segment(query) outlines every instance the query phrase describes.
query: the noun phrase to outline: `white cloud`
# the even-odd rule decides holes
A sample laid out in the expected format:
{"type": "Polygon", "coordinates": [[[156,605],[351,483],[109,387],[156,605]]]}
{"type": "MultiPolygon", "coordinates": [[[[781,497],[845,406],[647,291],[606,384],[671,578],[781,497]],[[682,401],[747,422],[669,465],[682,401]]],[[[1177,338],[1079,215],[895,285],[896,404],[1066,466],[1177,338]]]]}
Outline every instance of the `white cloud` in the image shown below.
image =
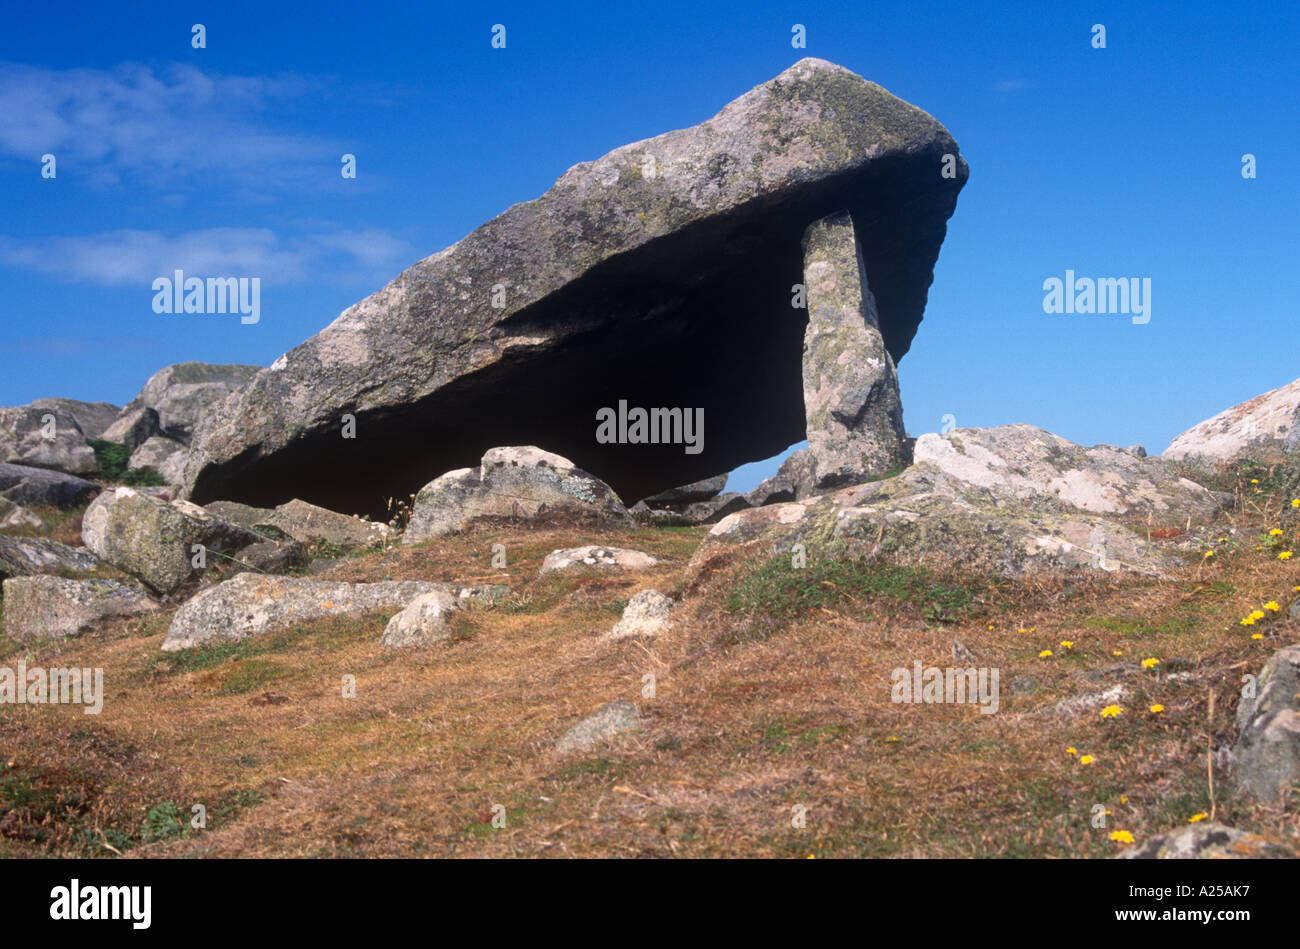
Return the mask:
{"type": "Polygon", "coordinates": [[[257,276],[269,283],[297,284],[318,281],[347,286],[358,284],[379,287],[416,259],[410,244],[380,229],[370,228],[352,231],[336,228],[283,238],[268,228],[214,228],[177,233],[124,229],[92,235],[21,240],[0,235],[0,264],[74,282],[105,286],[149,286],[155,277],[168,276],[177,268],[195,276],[257,276]]]}
{"type": "Polygon", "coordinates": [[[36,162],[46,152],[58,157],[60,177],[81,167],[98,183],[115,183],[125,177],[163,187],[234,180],[256,187],[276,187],[310,173],[308,166],[326,162],[336,164],[340,146],[323,139],[274,129],[262,113],[309,103],[323,91],[321,82],[292,76],[271,78],[209,75],[190,65],[174,65],[159,71],[139,64],[126,64],[111,70],[87,69],[58,70],[0,62],[0,153],[36,162]]]}

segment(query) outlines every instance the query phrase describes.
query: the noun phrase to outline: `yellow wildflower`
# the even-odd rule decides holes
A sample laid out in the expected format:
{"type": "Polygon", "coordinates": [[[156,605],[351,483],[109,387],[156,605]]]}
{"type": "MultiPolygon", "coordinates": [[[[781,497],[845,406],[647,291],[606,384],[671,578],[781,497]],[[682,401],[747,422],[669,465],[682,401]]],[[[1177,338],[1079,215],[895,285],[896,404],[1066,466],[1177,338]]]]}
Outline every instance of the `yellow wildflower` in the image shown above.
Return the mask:
{"type": "Polygon", "coordinates": [[[1095,759],[1092,755],[1083,755],[1079,760],[1080,765],[1089,765],[1093,763],[1095,759]]]}
{"type": "Polygon", "coordinates": [[[1053,655],[1052,651],[1048,649],[1043,649],[1038,655],[1039,658],[1047,658],[1053,655]]]}
{"type": "Polygon", "coordinates": [[[1114,718],[1119,716],[1123,711],[1120,706],[1112,704],[1102,709],[1100,713],[1102,718],[1114,718]]]}
{"type": "Polygon", "coordinates": [[[1189,823],[1196,823],[1208,818],[1208,814],[1204,812],[1200,812],[1189,818],[1189,823]]]}
{"type": "Polygon", "coordinates": [[[1123,830],[1117,830],[1110,833],[1110,840],[1123,843],[1130,844],[1134,843],[1134,838],[1131,832],[1123,830]]]}
{"type": "Polygon", "coordinates": [[[1141,666],[1148,669],[1152,668],[1160,663],[1160,660],[1156,658],[1147,658],[1142,660],[1141,666]]]}
{"type": "Polygon", "coordinates": [[[1280,611],[1281,607],[1276,601],[1271,601],[1263,605],[1264,609],[1270,611],[1275,612],[1280,611]]]}
{"type": "Polygon", "coordinates": [[[1158,703],[1150,706],[1150,712],[1154,714],[1158,714],[1164,712],[1164,706],[1158,703]]]}
{"type": "Polygon", "coordinates": [[[1274,528],[1269,531],[1269,536],[1279,536],[1283,534],[1283,531],[1279,528],[1274,528]]]}
{"type": "Polygon", "coordinates": [[[1278,554],[1278,559],[1283,560],[1289,560],[1292,556],[1292,551],[1283,551],[1278,554]]]}

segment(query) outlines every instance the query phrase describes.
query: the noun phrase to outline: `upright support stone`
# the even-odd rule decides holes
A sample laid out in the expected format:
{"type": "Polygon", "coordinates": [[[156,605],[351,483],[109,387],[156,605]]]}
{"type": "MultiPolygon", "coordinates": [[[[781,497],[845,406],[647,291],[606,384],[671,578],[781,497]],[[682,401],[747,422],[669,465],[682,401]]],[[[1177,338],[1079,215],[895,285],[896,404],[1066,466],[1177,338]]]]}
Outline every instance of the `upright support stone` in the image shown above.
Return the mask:
{"type": "Polygon", "coordinates": [[[881,333],[875,301],[867,282],[863,259],[850,214],[843,210],[811,224],[803,235],[804,280],[809,318],[803,349],[803,386],[807,435],[811,460],[811,483],[798,494],[856,484],[901,466],[904,462],[902,409],[896,370],[881,333]]]}

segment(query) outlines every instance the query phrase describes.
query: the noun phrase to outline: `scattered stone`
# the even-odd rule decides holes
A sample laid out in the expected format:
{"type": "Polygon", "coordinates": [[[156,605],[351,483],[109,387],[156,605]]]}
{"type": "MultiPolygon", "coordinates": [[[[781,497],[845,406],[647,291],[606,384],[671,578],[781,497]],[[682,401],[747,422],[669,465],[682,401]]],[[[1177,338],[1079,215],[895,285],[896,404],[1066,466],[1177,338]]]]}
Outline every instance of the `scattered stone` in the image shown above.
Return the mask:
{"type": "MultiPolygon", "coordinates": [[[[799,241],[807,224],[843,207],[854,219],[888,351],[895,363],[907,350],[921,319],[935,260],[969,170],[950,134],[933,118],[840,66],[805,58],[701,124],[628,145],[569,169],[544,196],[510,207],[456,244],[421,261],[265,369],[198,425],[187,490],[196,502],[225,497],[265,505],[297,495],[334,509],[349,511],[361,484],[377,497],[407,497],[430,473],[467,466],[484,445],[517,443],[521,432],[567,456],[632,500],[777,453],[806,436],[799,370],[804,326],[791,306],[791,286],[802,282],[799,241]],[[707,407],[707,439],[695,455],[677,443],[595,442],[595,411],[617,407],[620,393],[672,394],[671,408],[707,407]],[[353,415],[365,450],[338,451],[343,415],[353,415]],[[936,173],[949,155],[952,177],[936,173]],[[304,471],[312,471],[310,493],[303,494],[304,471]]],[[[654,408],[662,403],[632,400],[629,408],[654,408]]]]}
{"type": "Polygon", "coordinates": [[[20,576],[3,581],[4,633],[16,642],[29,643],[47,638],[58,639],[79,636],[111,618],[136,615],[157,610],[160,604],[143,593],[115,581],[103,579],[76,580],[50,576],[20,576]]]}
{"type": "Polygon", "coordinates": [[[615,493],[605,483],[574,466],[570,460],[532,446],[492,448],[483,457],[479,469],[461,469],[447,473],[426,485],[414,500],[412,516],[402,539],[408,545],[468,529],[477,522],[574,520],[584,523],[630,525],[635,523],[615,493]]]}
{"type": "Polygon", "coordinates": [[[69,474],[28,466],[0,463],[0,495],[15,503],[31,507],[49,506],[63,508],[76,507],[86,502],[102,489],[100,485],[69,474]]]}
{"type": "Polygon", "coordinates": [[[653,589],[647,589],[639,592],[633,596],[626,606],[619,622],[613,627],[608,635],[609,639],[619,639],[632,636],[653,636],[663,632],[672,627],[668,617],[675,603],[672,599],[653,589]]]}
{"type": "Polygon", "coordinates": [[[643,499],[643,503],[652,509],[671,510],[684,505],[708,501],[719,495],[723,490],[729,477],[729,473],[724,473],[661,492],[643,499]]]}
{"type": "Polygon", "coordinates": [[[135,449],[131,455],[127,466],[128,470],[133,470],[148,467],[152,468],[164,478],[168,485],[179,485],[183,482],[184,472],[188,451],[181,442],[162,436],[152,436],[135,449]]]}
{"type": "Polygon", "coordinates": [[[1143,445],[1135,443],[1127,446],[1123,449],[1126,453],[1132,454],[1143,459],[1147,457],[1147,453],[1143,445]]]}
{"type": "Polygon", "coordinates": [[[152,408],[142,406],[133,408],[128,406],[110,426],[101,434],[103,440],[124,445],[132,453],[149,439],[160,433],[160,425],[157,411],[152,408]]]}
{"type": "Polygon", "coordinates": [[[1238,736],[1232,750],[1232,775],[1238,790],[1268,805],[1286,805],[1300,781],[1300,646],[1292,645],[1280,649],[1268,660],[1255,683],[1254,699],[1243,697],[1238,707],[1237,720],[1238,736]]]}
{"type": "Polygon", "coordinates": [[[460,600],[449,592],[435,591],[419,595],[404,608],[390,619],[381,640],[381,645],[390,648],[405,648],[426,646],[450,638],[452,634],[447,622],[450,614],[460,609],[460,600]]]}
{"type": "Polygon", "coordinates": [[[660,561],[654,556],[638,551],[614,547],[585,546],[585,547],[555,550],[545,558],[540,570],[540,575],[569,568],[579,564],[594,567],[616,567],[626,570],[643,570],[657,565],[660,561]]]}
{"type": "Polygon", "coordinates": [[[161,649],[175,651],[220,641],[234,641],[292,628],[310,621],[328,617],[360,615],[384,610],[401,609],[425,593],[440,592],[463,598],[490,596],[486,588],[419,581],[388,581],[372,583],[333,582],[303,577],[281,577],[242,573],[196,594],[177,610],[161,649]]]}
{"type": "Polygon", "coordinates": [[[683,507],[680,513],[692,523],[697,524],[715,523],[735,511],[744,510],[751,506],[745,495],[735,492],[726,492],[707,501],[691,503],[683,507]]]}
{"type": "Polygon", "coordinates": [[[304,545],[296,541],[261,541],[240,549],[234,556],[235,565],[253,569],[268,574],[282,574],[302,565],[307,560],[307,552],[304,545]]]}
{"type": "Polygon", "coordinates": [[[976,662],[978,658],[975,653],[964,644],[961,640],[954,638],[952,642],[952,653],[954,661],[958,663],[969,663],[976,662]]]}
{"type": "Polygon", "coordinates": [[[82,535],[87,547],[99,558],[141,580],[154,591],[161,594],[172,593],[188,582],[198,579],[207,566],[216,566],[222,554],[229,555],[263,539],[253,532],[224,520],[198,506],[182,500],[167,502],[128,487],[119,487],[96,498],[83,516],[82,535]],[[194,565],[194,545],[202,545],[206,550],[203,567],[194,565]]]}
{"type": "Polygon", "coordinates": [[[362,520],[358,517],[341,514],[295,499],[277,507],[270,516],[255,523],[253,530],[273,528],[306,545],[325,544],[346,550],[384,547],[393,539],[395,531],[386,524],[362,520]]]}
{"type": "Polygon", "coordinates": [[[217,516],[231,523],[253,530],[259,525],[264,525],[269,523],[276,513],[275,509],[256,507],[232,501],[218,500],[204,505],[204,509],[217,516]]]}
{"type": "Polygon", "coordinates": [[[1278,858],[1289,856],[1282,847],[1260,836],[1235,829],[1216,822],[1199,822],[1153,837],[1134,847],[1117,854],[1116,859],[1217,859],[1240,858],[1278,858]]]}
{"type": "Polygon", "coordinates": [[[555,747],[556,753],[565,754],[589,751],[622,732],[633,730],[640,727],[640,713],[634,704],[621,700],[608,703],[569,730],[560,738],[555,747]]]}
{"type": "Polygon", "coordinates": [[[1278,460],[1300,449],[1300,384],[1300,378],[1287,385],[1263,394],[1226,410],[1196,425],[1174,438],[1162,456],[1166,459],[1194,462],[1221,462],[1244,459],[1266,462],[1278,460]]]}
{"type": "Polygon", "coordinates": [[[46,538],[26,537],[22,538],[0,535],[0,579],[44,574],[91,573],[99,567],[99,562],[86,548],[73,548],[46,538]]]}
{"type": "Polygon", "coordinates": [[[1081,694],[1059,701],[1053,708],[1053,714],[1060,716],[1072,716],[1088,711],[1098,710],[1113,704],[1119,704],[1127,700],[1130,694],[1129,690],[1123,685],[1115,685],[1105,690],[1081,694]]]}
{"type": "Polygon", "coordinates": [[[87,474],[96,470],[95,456],[82,431],[72,416],[55,409],[43,409],[24,406],[0,409],[0,462],[54,470],[72,474],[87,474]]]}
{"type": "Polygon", "coordinates": [[[70,416],[77,424],[86,439],[100,438],[121,412],[121,408],[106,402],[89,403],[65,398],[42,398],[30,403],[29,408],[41,410],[50,410],[70,416]]]}
{"type": "Polygon", "coordinates": [[[46,530],[50,528],[50,524],[44,519],[20,505],[0,495],[0,530],[15,529],[29,529],[46,530]]]}
{"type": "Polygon", "coordinates": [[[1019,695],[1032,694],[1042,688],[1041,680],[1036,676],[1028,674],[1016,675],[1011,681],[1010,688],[1013,695],[1019,695]]]}

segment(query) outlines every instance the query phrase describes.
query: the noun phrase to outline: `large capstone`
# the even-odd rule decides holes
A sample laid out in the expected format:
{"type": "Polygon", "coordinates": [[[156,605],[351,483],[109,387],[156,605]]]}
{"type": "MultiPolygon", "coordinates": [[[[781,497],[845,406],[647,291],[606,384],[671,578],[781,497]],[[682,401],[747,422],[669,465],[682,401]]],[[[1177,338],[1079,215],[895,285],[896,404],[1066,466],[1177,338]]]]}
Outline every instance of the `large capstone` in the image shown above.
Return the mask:
{"type": "Polygon", "coordinates": [[[275,362],[198,423],[183,491],[198,502],[226,499],[271,506],[296,497],[345,513],[385,514],[387,498],[406,498],[440,472],[472,466],[493,445],[541,444],[611,485],[628,502],[777,454],[806,436],[801,363],[807,312],[792,305],[794,286],[803,282],[802,238],[807,225],[843,210],[850,212],[886,350],[895,363],[907,352],[923,313],[935,261],[968,170],[948,132],[932,117],[840,66],[807,58],[734,101],[700,125],[628,145],[568,170],[541,198],[513,206],[453,246],[425,259],[275,362]],[[621,405],[634,409],[677,409],[684,425],[653,443],[597,439],[597,413],[621,405]],[[685,419],[704,418],[703,441],[686,445],[685,419]]]}

